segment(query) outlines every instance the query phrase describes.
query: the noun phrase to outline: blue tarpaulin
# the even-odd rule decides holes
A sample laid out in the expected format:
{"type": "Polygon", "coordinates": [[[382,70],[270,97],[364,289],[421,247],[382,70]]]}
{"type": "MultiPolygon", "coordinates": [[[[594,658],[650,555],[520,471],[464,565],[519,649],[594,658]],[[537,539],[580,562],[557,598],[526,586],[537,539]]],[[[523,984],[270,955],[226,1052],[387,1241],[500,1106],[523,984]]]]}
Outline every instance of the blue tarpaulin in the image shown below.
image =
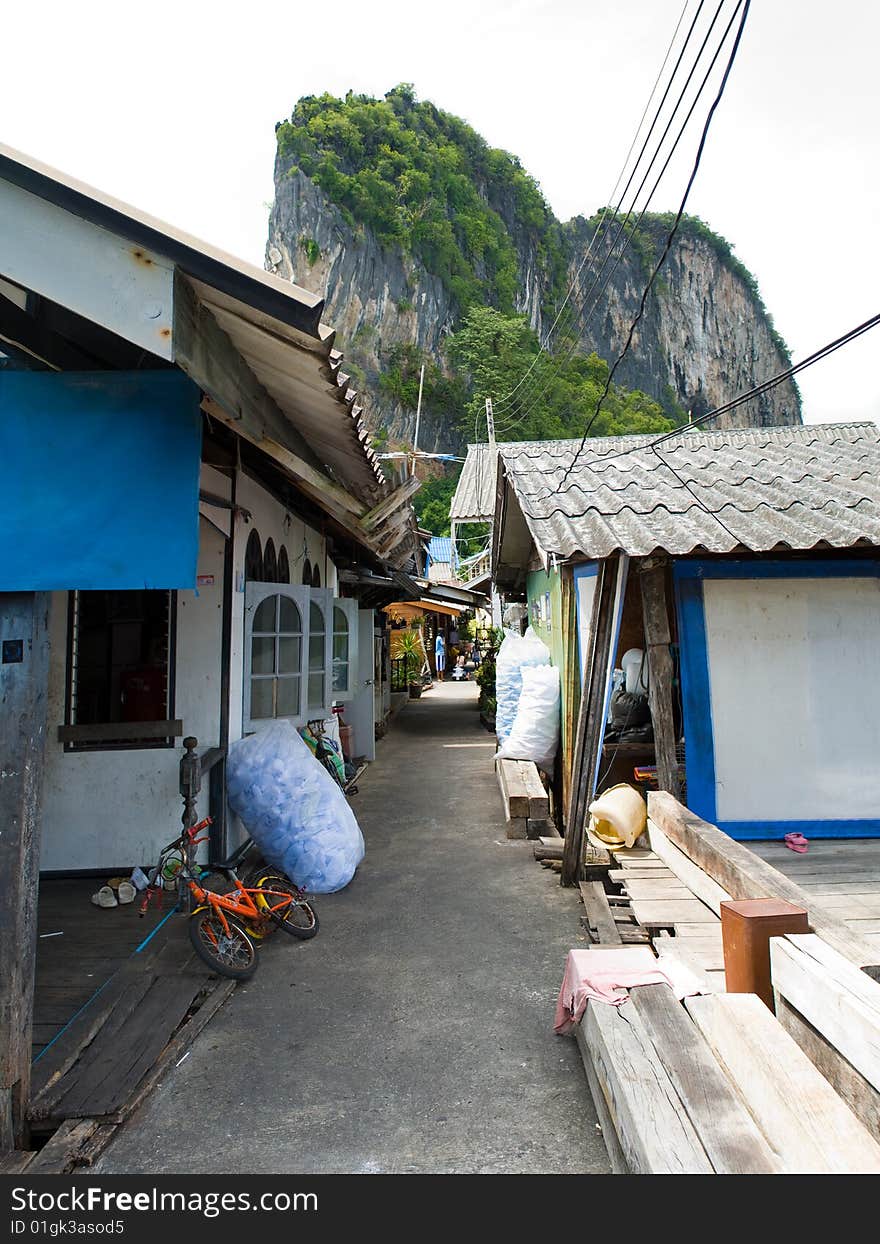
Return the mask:
{"type": "Polygon", "coordinates": [[[182,372],[149,370],[140,372],[63,373],[0,371],[0,591],[23,591],[74,589],[169,589],[194,587],[198,545],[198,501],[201,431],[198,388],[182,372]]]}

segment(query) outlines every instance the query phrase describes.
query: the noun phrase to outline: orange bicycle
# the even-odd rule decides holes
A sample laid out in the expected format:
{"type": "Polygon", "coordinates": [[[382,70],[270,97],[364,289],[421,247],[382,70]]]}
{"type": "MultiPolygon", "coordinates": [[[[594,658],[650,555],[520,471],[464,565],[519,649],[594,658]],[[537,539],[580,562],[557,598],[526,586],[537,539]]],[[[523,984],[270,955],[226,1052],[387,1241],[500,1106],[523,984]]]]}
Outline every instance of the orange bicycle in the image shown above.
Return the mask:
{"type": "Polygon", "coordinates": [[[203,886],[194,861],[195,847],[209,836],[196,836],[213,822],[209,817],[183,831],[179,838],[163,847],[157,866],[150,873],[150,885],[141,904],[142,916],[148,908],[158,880],[176,877],[181,897],[192,895],[197,905],[189,917],[189,934],[194,950],[215,972],[230,978],[240,980],[250,979],[259,964],[256,943],[279,927],[298,939],[312,938],[318,932],[318,916],[305,894],[284,875],[265,867],[256,869],[246,885],[232,868],[220,868],[234,886],[228,893],[217,893],[203,886]]]}

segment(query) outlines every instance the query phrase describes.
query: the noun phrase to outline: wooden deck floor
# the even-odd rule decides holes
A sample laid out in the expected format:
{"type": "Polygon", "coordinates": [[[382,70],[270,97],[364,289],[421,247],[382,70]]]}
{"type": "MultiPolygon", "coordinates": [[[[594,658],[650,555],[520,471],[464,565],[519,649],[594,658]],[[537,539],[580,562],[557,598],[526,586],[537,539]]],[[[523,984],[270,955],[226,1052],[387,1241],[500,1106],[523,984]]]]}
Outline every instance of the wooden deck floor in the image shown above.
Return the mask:
{"type": "Polygon", "coordinates": [[[779,842],[758,842],[748,844],[754,852],[796,883],[825,907],[835,909],[843,921],[868,941],[880,944],[880,839],[826,840],[810,841],[808,852],[804,854],[795,853],[779,842]]]}
{"type": "Polygon", "coordinates": [[[130,956],[158,925],[174,904],[175,895],[166,895],[163,909],[159,912],[154,905],[142,919],[138,914],[139,901],[109,909],[96,908],[89,899],[102,883],[92,878],[42,879],[39,895],[33,1038],[33,1055],[35,1059],[78,1011],[130,956]]]}

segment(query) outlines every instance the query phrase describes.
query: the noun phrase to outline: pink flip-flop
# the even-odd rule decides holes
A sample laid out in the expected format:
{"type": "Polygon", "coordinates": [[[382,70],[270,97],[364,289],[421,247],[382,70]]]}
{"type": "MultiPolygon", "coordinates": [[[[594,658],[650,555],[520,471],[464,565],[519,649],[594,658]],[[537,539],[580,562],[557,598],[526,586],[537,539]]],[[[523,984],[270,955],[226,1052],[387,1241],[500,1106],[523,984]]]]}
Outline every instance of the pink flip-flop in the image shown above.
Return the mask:
{"type": "Polygon", "coordinates": [[[808,841],[800,832],[793,832],[784,835],[784,843],[790,849],[798,853],[807,853],[808,849],[808,841]]]}

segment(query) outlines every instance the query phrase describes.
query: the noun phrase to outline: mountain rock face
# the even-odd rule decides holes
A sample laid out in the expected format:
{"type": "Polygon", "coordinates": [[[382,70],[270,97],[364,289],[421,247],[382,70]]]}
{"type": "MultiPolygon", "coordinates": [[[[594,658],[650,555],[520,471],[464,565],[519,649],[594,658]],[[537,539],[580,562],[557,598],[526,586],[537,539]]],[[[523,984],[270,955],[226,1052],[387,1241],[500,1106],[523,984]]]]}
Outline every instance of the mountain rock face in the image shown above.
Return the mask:
{"type": "MultiPolygon", "coordinates": [[[[325,321],[334,328],[354,385],[369,390],[368,417],[374,428],[385,427],[390,441],[412,444],[416,414],[379,390],[387,354],[397,345],[413,344],[445,369],[444,341],[457,325],[458,309],[446,285],[400,247],[381,245],[369,228],[352,221],[293,161],[278,154],[265,265],[269,270],[325,297],[325,321]]],[[[661,271],[627,355],[614,377],[616,382],[644,391],[668,410],[700,415],[788,367],[789,358],[744,268],[720,247],[708,230],[688,229],[683,224],[661,271]]],[[[558,228],[569,280],[574,281],[573,330],[581,350],[612,362],[624,346],[650,272],[660,253],[667,228],[658,216],[642,223],[640,247],[630,246],[616,266],[593,311],[586,317],[581,308],[591,305],[611,266],[597,279],[599,259],[581,263],[596,224],[579,217],[558,228]]],[[[491,204],[505,222],[519,262],[516,307],[542,339],[554,320],[547,308],[548,284],[535,237],[514,217],[507,220],[503,201],[491,204]]],[[[767,426],[802,422],[798,388],[789,381],[718,421],[715,426],[767,426]]],[[[461,434],[424,411],[419,432],[419,449],[453,451],[461,448],[461,434]]]]}

